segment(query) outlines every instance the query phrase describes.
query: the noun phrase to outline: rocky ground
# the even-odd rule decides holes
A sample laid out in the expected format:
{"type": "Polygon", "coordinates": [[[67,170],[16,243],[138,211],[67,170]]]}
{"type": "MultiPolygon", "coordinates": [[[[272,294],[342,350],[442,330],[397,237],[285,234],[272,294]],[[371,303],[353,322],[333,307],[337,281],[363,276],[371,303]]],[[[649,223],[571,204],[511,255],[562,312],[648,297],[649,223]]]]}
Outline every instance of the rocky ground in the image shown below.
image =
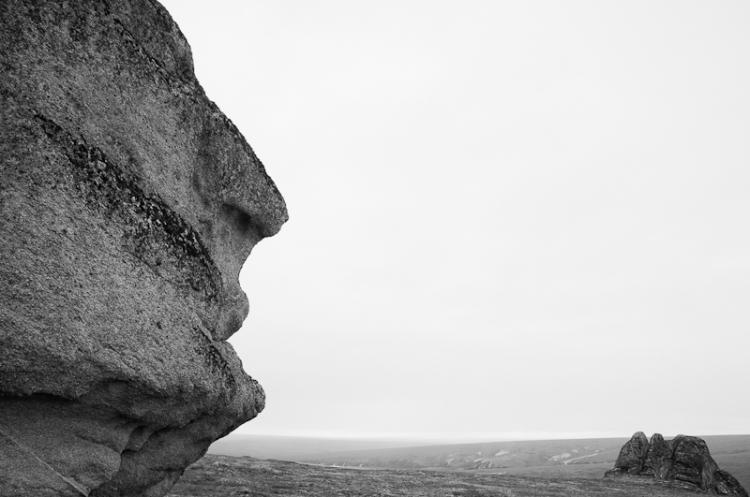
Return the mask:
{"type": "Polygon", "coordinates": [[[281,461],[211,455],[207,455],[189,468],[168,495],[172,497],[237,496],[267,497],[274,496],[361,496],[470,497],[576,496],[591,497],[644,496],[661,497],[694,496],[702,492],[674,483],[663,483],[652,480],[621,478],[616,479],[608,478],[577,479],[525,477],[465,472],[413,470],[369,470],[319,466],[281,461]]]}

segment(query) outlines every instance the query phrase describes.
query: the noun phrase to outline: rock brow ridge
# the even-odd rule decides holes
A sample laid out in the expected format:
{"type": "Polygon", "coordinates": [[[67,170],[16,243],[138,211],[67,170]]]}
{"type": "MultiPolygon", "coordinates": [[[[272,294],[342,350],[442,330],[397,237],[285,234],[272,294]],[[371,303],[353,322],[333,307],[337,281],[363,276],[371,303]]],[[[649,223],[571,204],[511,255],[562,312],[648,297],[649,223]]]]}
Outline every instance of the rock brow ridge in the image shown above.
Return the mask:
{"type": "Polygon", "coordinates": [[[288,217],[284,199],[241,133],[205,94],[194,74],[190,46],[169,14],[156,0],[1,0],[0,5],[0,283],[0,496],[139,496],[163,496],[189,465],[202,456],[213,441],[258,415],[266,403],[262,387],[247,374],[227,338],[239,329],[250,308],[237,277],[254,244],[277,233],[288,217]]]}
{"type": "Polygon", "coordinates": [[[674,480],[687,483],[712,494],[748,497],[748,493],[732,475],[720,469],[712,457],[704,440],[694,436],[679,435],[670,441],[665,440],[661,434],[655,433],[649,441],[643,432],[636,432],[626,444],[622,447],[613,469],[605,473],[606,477],[618,477],[628,475],[653,478],[661,480],[674,480]]]}

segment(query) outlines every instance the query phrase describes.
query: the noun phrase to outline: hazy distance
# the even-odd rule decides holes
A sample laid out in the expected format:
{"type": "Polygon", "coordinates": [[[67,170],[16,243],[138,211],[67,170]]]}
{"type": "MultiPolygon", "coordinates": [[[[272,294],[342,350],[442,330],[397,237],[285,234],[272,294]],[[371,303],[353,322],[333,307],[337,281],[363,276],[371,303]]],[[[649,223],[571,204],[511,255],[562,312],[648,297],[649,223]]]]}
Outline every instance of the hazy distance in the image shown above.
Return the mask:
{"type": "Polygon", "coordinates": [[[743,2],[650,1],[492,2],[409,1],[347,2],[343,0],[258,2],[165,0],[165,4],[191,43],[199,82],[250,142],[287,200],[291,218],[279,235],[256,246],[240,278],[252,304],[249,318],[232,340],[248,372],[267,389],[267,409],[239,433],[336,437],[487,440],[542,438],[628,437],[635,431],[705,435],[750,433],[750,397],[744,394],[749,376],[750,215],[750,4],[743,2]]]}

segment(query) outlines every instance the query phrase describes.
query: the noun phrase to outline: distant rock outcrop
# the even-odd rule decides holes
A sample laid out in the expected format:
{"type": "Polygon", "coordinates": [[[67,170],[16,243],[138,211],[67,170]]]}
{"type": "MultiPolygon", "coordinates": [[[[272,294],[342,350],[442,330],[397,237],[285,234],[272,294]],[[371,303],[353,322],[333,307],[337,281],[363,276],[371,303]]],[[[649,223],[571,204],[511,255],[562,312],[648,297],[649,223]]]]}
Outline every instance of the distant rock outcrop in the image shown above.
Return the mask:
{"type": "Polygon", "coordinates": [[[715,494],[748,497],[748,494],[737,480],[729,473],[720,469],[711,456],[705,441],[698,437],[679,435],[670,441],[665,441],[661,434],[654,434],[649,442],[643,432],[637,432],[622,448],[613,470],[608,471],[605,476],[635,475],[665,480],[675,480],[694,485],[705,492],[711,492],[715,494]]]}
{"type": "Polygon", "coordinates": [[[226,339],[239,328],[249,308],[237,276],[252,247],[262,238],[275,234],[288,217],[283,199],[239,131],[206,96],[194,75],[189,45],[165,9],[154,0],[76,1],[2,0],[0,8],[0,342],[0,496],[157,496],[165,494],[187,466],[203,455],[210,444],[263,410],[265,398],[262,388],[244,372],[239,359],[226,339]]]}

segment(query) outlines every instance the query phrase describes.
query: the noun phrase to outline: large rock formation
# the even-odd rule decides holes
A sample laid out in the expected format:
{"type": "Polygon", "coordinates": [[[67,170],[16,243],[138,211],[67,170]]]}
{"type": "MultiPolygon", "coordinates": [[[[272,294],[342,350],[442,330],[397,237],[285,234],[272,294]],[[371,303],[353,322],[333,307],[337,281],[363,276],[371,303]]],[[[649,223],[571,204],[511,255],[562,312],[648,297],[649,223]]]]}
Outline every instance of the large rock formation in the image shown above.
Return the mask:
{"type": "Polygon", "coordinates": [[[284,201],[243,136],[206,96],[194,76],[190,48],[166,10],[154,0],[90,0],[62,1],[2,0],[0,8],[0,312],[0,496],[163,496],[188,465],[203,455],[210,443],[258,414],[265,404],[262,388],[244,372],[236,354],[225,340],[239,328],[249,308],[237,279],[241,266],[258,240],[276,233],[287,218],[284,201]]]}
{"type": "Polygon", "coordinates": [[[630,475],[650,477],[662,480],[677,480],[697,487],[704,491],[720,495],[728,495],[748,497],[748,494],[737,480],[729,473],[720,469],[711,456],[705,441],[698,437],[679,435],[670,441],[666,441],[661,434],[654,434],[649,442],[643,432],[637,432],[622,448],[613,470],[608,471],[605,476],[617,476],[630,475]]]}

